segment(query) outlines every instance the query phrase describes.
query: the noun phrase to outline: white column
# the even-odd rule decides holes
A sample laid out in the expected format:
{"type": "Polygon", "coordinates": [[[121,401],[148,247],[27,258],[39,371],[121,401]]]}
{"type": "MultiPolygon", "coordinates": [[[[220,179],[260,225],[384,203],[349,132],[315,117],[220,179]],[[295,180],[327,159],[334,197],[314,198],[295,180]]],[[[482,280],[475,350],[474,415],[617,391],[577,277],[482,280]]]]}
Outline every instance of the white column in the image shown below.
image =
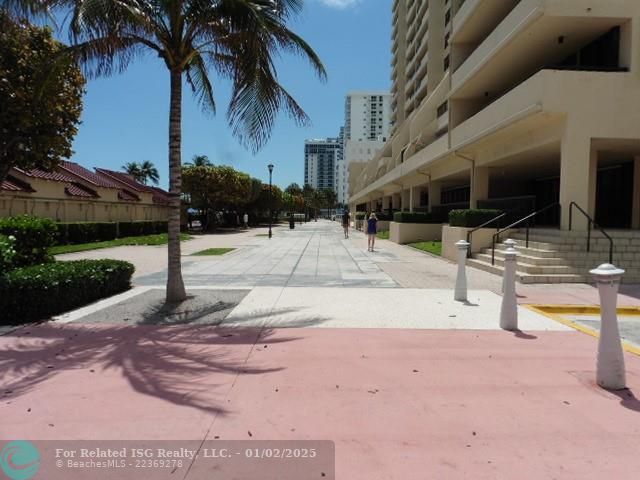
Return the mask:
{"type": "Polygon", "coordinates": [[[640,229],[640,156],[636,156],[634,159],[633,198],[632,203],[632,220],[631,225],[633,229],[640,229]]]}
{"type": "Polygon", "coordinates": [[[610,264],[603,264],[589,272],[595,277],[598,286],[601,305],[601,322],[597,361],[597,384],[604,388],[612,390],[621,390],[626,388],[626,376],[624,358],[618,326],[617,313],[617,296],[620,280],[625,271],[610,264]]]}
{"type": "Polygon", "coordinates": [[[514,331],[518,329],[518,320],[517,301],[515,285],[516,276],[517,252],[511,247],[505,252],[504,269],[503,295],[502,299],[500,315],[500,327],[505,330],[514,331]]]}
{"type": "Polygon", "coordinates": [[[409,187],[409,212],[411,212],[411,214],[414,210],[414,187],[409,187]]]}
{"type": "Polygon", "coordinates": [[[472,169],[470,195],[470,209],[478,208],[477,204],[479,200],[487,200],[489,193],[489,167],[474,167],[472,169]]]}
{"type": "MultiPolygon", "coordinates": [[[[590,138],[574,135],[568,129],[563,138],[561,149],[560,193],[561,215],[561,227],[565,230],[569,228],[569,212],[571,201],[575,202],[593,218],[595,218],[596,186],[598,157],[597,152],[591,148],[590,138]]],[[[587,222],[584,216],[574,209],[573,230],[587,230],[587,222]]]]}
{"type": "Polygon", "coordinates": [[[432,212],[432,207],[436,205],[440,205],[441,193],[441,184],[438,182],[430,181],[429,184],[428,198],[429,202],[429,212],[432,212]]]}

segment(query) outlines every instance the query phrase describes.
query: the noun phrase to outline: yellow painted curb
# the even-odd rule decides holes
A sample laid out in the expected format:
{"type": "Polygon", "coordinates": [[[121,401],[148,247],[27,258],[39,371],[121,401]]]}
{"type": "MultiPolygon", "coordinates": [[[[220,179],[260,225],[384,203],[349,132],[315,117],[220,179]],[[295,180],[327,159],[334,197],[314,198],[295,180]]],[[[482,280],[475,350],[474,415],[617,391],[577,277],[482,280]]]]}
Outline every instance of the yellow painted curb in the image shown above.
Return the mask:
{"type": "MultiPolygon", "coordinates": [[[[600,312],[600,307],[596,306],[572,305],[519,305],[540,314],[569,327],[586,334],[599,339],[599,332],[596,330],[578,323],[563,316],[569,314],[573,315],[586,314],[598,315],[600,312]]],[[[636,316],[640,317],[640,307],[621,307],[616,310],[619,315],[632,316],[636,316]]],[[[629,342],[623,340],[622,345],[624,350],[630,353],[640,356],[640,348],[629,342]]]]}

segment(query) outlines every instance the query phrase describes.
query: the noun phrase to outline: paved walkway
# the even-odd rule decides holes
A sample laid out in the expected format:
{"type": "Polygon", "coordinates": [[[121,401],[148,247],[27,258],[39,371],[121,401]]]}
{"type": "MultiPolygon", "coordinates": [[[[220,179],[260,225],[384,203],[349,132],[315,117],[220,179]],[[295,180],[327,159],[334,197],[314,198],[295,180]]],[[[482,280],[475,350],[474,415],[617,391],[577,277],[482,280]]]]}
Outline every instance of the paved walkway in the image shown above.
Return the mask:
{"type": "MultiPolygon", "coordinates": [[[[137,256],[146,273],[136,278],[137,289],[50,322],[18,329],[0,337],[0,440],[32,439],[317,440],[335,441],[336,478],[385,480],[462,479],[572,479],[634,478],[640,468],[640,357],[626,353],[628,390],[610,393],[595,386],[596,340],[520,306],[521,332],[504,332],[498,327],[499,279],[483,272],[469,271],[469,303],[452,301],[455,265],[401,246],[379,241],[379,252],[365,253],[361,233],[344,242],[336,224],[320,222],[288,231],[280,228],[272,241],[243,232],[234,240],[241,249],[222,258],[184,258],[184,273],[192,298],[177,307],[162,305],[163,275],[149,256],[137,256]]],[[[200,457],[181,470],[147,472],[150,478],[213,479],[216,469],[200,457]]],[[[576,297],[595,291],[590,287],[553,286],[556,292],[566,288],[576,297]]],[[[553,290],[518,289],[531,297],[553,290]]]]}

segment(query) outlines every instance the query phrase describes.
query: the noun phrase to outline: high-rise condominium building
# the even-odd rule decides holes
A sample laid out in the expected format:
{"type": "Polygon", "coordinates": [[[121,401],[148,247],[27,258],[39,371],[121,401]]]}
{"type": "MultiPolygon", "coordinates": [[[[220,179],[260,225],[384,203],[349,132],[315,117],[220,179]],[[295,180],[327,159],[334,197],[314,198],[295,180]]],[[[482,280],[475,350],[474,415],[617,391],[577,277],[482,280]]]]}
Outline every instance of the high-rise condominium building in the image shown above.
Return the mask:
{"type": "Polygon", "coordinates": [[[340,132],[343,139],[343,161],[338,163],[336,170],[338,203],[348,203],[348,187],[349,165],[353,170],[367,163],[385,143],[389,135],[391,124],[391,96],[388,92],[370,91],[357,91],[348,93],[345,99],[345,119],[344,130],[340,132]]]}
{"type": "Polygon", "coordinates": [[[453,208],[499,208],[519,218],[550,205],[560,204],[536,216],[536,224],[567,230],[573,214],[572,230],[587,229],[585,216],[576,212],[578,206],[604,228],[640,229],[640,3],[636,0],[394,0],[392,10],[392,133],[374,159],[350,171],[349,186],[351,209],[429,210],[444,213],[453,208]]]}
{"type": "Polygon", "coordinates": [[[318,189],[330,188],[335,190],[336,186],[335,168],[338,161],[342,154],[342,144],[339,138],[324,138],[320,139],[310,139],[305,141],[305,174],[304,183],[318,189]]]}

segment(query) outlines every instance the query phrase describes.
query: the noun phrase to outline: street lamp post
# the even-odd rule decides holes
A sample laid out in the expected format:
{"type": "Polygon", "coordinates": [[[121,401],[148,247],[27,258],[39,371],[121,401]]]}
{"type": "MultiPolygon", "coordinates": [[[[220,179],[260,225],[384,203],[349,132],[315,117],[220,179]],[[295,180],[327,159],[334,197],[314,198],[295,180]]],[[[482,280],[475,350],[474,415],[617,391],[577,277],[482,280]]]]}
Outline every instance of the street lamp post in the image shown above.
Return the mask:
{"type": "Polygon", "coordinates": [[[270,197],[269,220],[269,227],[268,238],[271,239],[272,237],[272,205],[273,201],[272,186],[272,174],[274,167],[273,163],[268,165],[269,175],[269,187],[270,197]]]}

